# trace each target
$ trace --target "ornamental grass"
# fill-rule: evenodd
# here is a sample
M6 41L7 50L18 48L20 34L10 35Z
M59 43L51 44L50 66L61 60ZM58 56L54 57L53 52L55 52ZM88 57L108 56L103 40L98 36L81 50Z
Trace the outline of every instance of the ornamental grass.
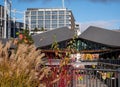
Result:
M6 45L3 45L0 41L0 87L46 87L46 83L41 80L45 78L43 77L45 77L49 76L50 68L45 66L44 67L45 61L42 60L42 59L44 55L40 50L36 50L35 46L33 45L23 44L25 43L21 44L17 44L19 45L14 49L10 49L11 43L13 42L7 42Z

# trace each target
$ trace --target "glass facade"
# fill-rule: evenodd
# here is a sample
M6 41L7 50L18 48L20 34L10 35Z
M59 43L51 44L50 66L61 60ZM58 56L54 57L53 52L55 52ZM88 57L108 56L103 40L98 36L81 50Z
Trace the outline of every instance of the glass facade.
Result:
M44 30L50 30L61 27L66 27L66 26L70 28L72 25L74 26L75 23L74 22L74 20L70 20L71 19L75 19L73 18L69 18L74 16L68 15L72 12L66 9L37 9L33 10L31 9L30 11L30 9L26 11L26 23L30 26L28 27L32 29L30 30L34 30L34 28L36 28L40 29L42 27L46 29ZM73 23L71 22L69 21L73 21Z

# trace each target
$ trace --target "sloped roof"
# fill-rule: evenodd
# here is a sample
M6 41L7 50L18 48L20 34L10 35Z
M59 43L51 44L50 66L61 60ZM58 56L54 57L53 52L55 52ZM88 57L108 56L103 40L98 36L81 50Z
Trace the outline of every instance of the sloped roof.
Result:
M34 35L32 37L34 41L35 46L38 48L38 47L42 47L50 45L55 41L59 42L67 40L73 38L73 37L75 34L74 30L70 29L69 29L66 27L61 27L63 28L53 29L55 30L46 31L46 32Z
M0 42L3 44L5 44L10 40L8 39L0 38Z
M87 27L89 28L80 35L79 34L79 38L87 40L98 43L110 46L111 47L120 47L120 32L111 30L109 30L97 27L91 26L89 27Z

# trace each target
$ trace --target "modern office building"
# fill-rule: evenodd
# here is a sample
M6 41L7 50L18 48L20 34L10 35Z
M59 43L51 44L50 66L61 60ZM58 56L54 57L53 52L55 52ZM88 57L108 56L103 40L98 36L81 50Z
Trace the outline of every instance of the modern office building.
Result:
M28 24L30 30L34 30L36 28L40 30L40 29L44 28L44 30L51 30L62 27L67 27L71 29L74 29L75 27L75 20L71 10L69 10L65 8L28 8L26 12L25 11L25 16L26 24Z
M11 36L12 38L16 38L18 36L17 33L19 33L23 31L24 27L24 23L20 22L15 22L15 24L12 20L11 22ZM26 26L27 28L27 25Z
M3 35L4 29L3 31L4 25L4 8L1 4L0 6L0 38L4 37L3 36Z
M10 38L11 36L11 22L10 18L11 20L11 15L10 8L5 11L7 12L3 11L5 10L4 6L0 5L0 38ZM5 15L6 12L6 17Z

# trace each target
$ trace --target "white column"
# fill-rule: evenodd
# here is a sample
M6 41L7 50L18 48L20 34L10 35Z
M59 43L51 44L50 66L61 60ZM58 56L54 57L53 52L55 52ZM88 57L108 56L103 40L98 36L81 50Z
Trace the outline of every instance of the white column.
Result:
M7 9L7 1L5 0L4 3L4 38L6 38L6 28L7 30L6 24L7 24L6 20L7 16L6 18L7 12L6 13Z
M28 18L29 24L29 35L31 31L31 12L30 10Z
M23 12L24 15L23 20L24 25L24 29L26 29L26 15L24 10L24 14Z

